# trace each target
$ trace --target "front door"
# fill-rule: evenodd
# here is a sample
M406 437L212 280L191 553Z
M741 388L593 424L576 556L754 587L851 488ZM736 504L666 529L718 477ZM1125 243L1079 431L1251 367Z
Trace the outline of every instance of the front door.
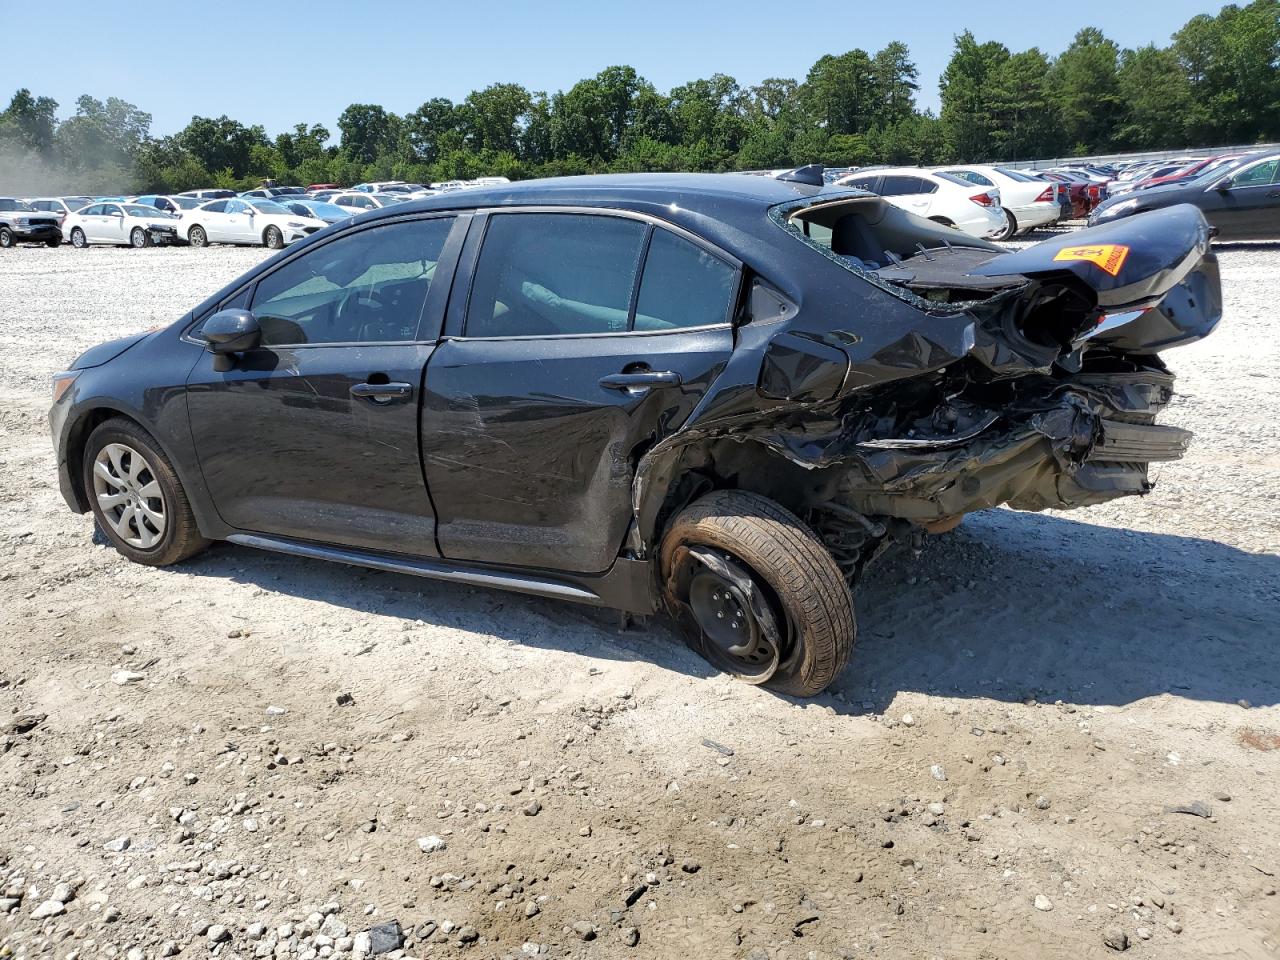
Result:
M514 212L489 214L471 278L469 299L451 302L447 337L428 361L422 426L424 465L437 512L439 549L447 558L588 573L605 572L619 553L630 521L632 481L638 459L650 446L680 427L726 363L734 344L730 319L738 283L737 265L690 238L638 219L591 213ZM462 273L454 288L468 289Z
M218 373L206 352L187 380L188 409L201 469L219 515L227 524L241 530L420 556L436 556L434 515L422 473L418 443L418 417L423 371L436 340L448 290L448 263L441 265L441 282L434 282L437 266L445 253L455 218L435 217L374 226L340 235L289 259L258 281L248 302L263 331L261 346L241 354L233 370Z
M1209 189L1206 196L1206 217L1219 231L1219 240L1269 239L1280 236L1280 184L1276 183L1280 171L1280 159L1271 158L1244 168L1232 176L1230 188L1223 190Z

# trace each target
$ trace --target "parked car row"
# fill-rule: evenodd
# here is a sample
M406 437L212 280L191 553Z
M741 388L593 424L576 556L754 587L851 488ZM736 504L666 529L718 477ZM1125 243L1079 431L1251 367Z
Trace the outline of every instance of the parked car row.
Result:
M72 196L26 198L0 197L0 248L21 243L41 243L55 248L65 241L80 249L96 243L145 247L160 244L188 244L199 247L214 243L246 244L280 248L318 230L365 211L458 190L497 186L510 182L505 177L492 177L469 181L451 181L426 185L394 181L358 184L347 190L327 183L303 187L268 185L240 193L217 187L169 195L156 194L106 197Z

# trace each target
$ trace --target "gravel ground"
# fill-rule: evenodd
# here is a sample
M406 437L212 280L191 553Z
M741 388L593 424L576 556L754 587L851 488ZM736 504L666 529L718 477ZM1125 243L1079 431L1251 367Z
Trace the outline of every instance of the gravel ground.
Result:
M922 557L890 560L859 593L860 650L829 696L796 703L712 674L659 620L622 632L607 612L220 546L175 569L134 567L94 539L91 519L70 514L58 496L45 418L49 375L91 344L169 320L264 256L253 249L12 249L0 257L0 801L0 957L320 957L356 954L415 957L1063 958L1275 957L1280 949L1280 656L1280 345L1274 322L1280 247L1222 250L1227 319L1209 340L1169 353L1181 392L1164 419L1197 432L1189 457L1162 469L1153 495L1066 515L989 511L929 545Z

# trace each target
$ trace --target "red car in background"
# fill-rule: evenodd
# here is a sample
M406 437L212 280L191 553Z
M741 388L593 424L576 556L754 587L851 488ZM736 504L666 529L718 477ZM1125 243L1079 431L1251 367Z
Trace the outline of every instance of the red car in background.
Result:
M1088 190L1090 184L1082 178L1077 178L1058 171L1034 171L1035 176L1061 184L1067 187L1071 204L1071 219L1081 219L1085 218L1098 201L1091 200Z
M1172 172L1142 180L1133 189L1140 190L1169 183L1184 181L1207 172L1242 155L1230 154L1207 158L1197 161Z
M342 189L341 185L332 183L321 183L317 184L311 184L306 187L306 192L310 193L321 190L338 190Z

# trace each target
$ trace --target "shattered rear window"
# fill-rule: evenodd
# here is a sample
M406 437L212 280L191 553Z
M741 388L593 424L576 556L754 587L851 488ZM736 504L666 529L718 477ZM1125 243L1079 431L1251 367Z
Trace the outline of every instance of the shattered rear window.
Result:
M888 251L888 244L876 233L880 220L847 221L848 217L863 212L878 214L885 200L873 194L857 191L789 201L769 208L769 219L791 235L865 281L925 312L936 315L949 315L964 311L976 304L997 299L1001 294L975 300L943 302L922 297L906 287L886 279L877 271L894 265L896 259L910 256L918 251L908 247L895 254ZM959 234L954 240L935 245L934 250L942 247L987 249L986 245ZM915 245L921 251L926 249L921 242ZM837 241L837 230L844 234ZM846 248L837 252L842 243Z

